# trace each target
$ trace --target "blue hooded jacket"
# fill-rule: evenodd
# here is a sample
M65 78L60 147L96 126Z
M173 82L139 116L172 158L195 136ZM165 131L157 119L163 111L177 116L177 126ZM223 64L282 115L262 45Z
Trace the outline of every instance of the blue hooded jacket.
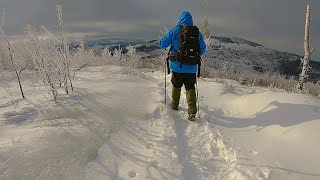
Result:
M185 26L189 25L193 25L193 21L192 16L189 12L185 11L184 10L179 17L178 22L178 26L175 27L166 33L164 37L160 40L160 45L159 45L161 49L165 49L171 45L173 45L173 49L172 47L170 54L174 54L177 52L175 51L179 49L179 33L181 29L180 25ZM181 69L180 64L180 62L176 61L170 61L170 68L173 72L180 73L197 73L198 67L198 65L194 65L192 66L183 64ZM199 37L201 55L205 54L206 50L206 45L203 38L202 34L200 32Z

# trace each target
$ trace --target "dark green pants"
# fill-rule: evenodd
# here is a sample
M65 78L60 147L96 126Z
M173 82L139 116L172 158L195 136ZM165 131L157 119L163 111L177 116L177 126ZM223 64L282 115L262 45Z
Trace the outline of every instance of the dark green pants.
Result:
M180 73L172 72L172 76L171 81L173 85L172 92L172 103L177 106L179 105L181 90L181 89L184 84L186 91L186 97L188 105L188 113L191 114L195 114L197 113L197 109L196 102L197 104L195 88L196 80L196 74L194 73Z

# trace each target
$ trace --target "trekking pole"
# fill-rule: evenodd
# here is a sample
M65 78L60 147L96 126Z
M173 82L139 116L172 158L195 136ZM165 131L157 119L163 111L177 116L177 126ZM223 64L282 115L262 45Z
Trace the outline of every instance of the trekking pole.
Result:
M199 110L200 112L199 107L200 109L199 102L199 97L198 82L198 78L200 78L201 63L201 58L200 61L198 65L198 70L196 80L196 89L197 103L197 109L198 113L197 111L198 117L199 119L200 117Z
M198 117L199 118L200 118L199 109L200 108L199 103L199 94L198 85L198 81L196 78L196 89L197 103L197 107L198 105L197 109L198 113L197 111Z
M167 61L165 61L164 71L165 75L165 105L167 105L167 86L166 88L167 84L166 81L167 77L166 79L167 73L166 71L167 67Z
M167 71L168 69L168 74L170 74L169 59L169 57L172 46L171 46L169 51L168 54L168 55L165 61L165 68L164 66L165 70L164 69L165 77L165 105L167 105L167 81L166 83L167 75Z

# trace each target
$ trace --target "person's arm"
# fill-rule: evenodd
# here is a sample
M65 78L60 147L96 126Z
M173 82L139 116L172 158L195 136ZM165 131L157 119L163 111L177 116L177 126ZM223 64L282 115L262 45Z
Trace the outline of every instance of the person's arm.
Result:
M200 49L201 53L200 52L201 56L205 54L206 50L206 45L202 34L200 31L199 36Z
M171 45L172 44L171 35L171 31L168 31L165 35L160 41L159 47L162 49L164 49Z

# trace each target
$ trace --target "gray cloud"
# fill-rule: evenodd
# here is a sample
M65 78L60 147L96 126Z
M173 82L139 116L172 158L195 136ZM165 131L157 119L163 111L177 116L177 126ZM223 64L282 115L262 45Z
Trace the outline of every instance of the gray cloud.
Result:
M231 35L235 35L255 41L269 47L303 53L303 40L306 4L311 4L313 9L312 14L312 28L311 32L312 40L312 46L317 49L320 49L320 0L280 0L209 0L208 14L211 27L210 27L212 34ZM164 27L170 27L176 24L177 18L182 10L188 10L193 14L196 25L200 25L205 14L204 1L198 0L98 0L64 0L63 5L65 25L66 31L78 35L85 33L96 36L115 37L130 37L150 39L158 38L160 34L159 30ZM35 26L43 25L53 31L57 30L56 15L55 6L58 2L54 0L0 0L0 8L6 8L7 13L6 24L6 29L7 34L14 36L22 35L26 24L31 24Z

